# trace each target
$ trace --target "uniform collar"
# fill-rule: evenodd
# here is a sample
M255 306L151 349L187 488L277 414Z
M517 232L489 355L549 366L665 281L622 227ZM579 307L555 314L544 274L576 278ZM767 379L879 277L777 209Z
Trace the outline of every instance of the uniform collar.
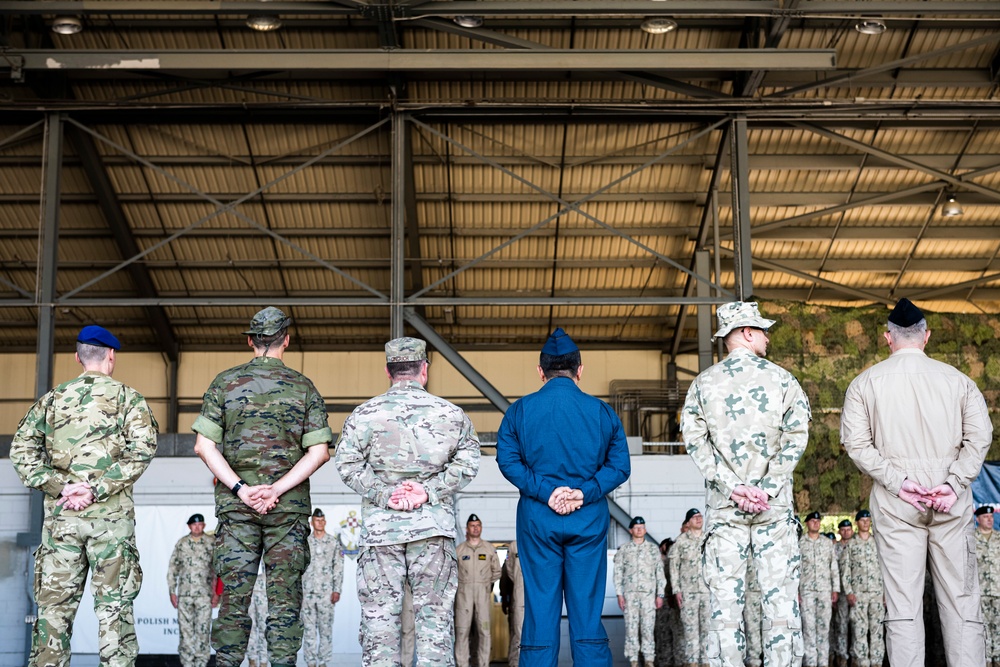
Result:
M415 390L426 391L425 387L415 380L406 379L408 380L402 380L393 384L390 389L411 389Z
M893 351L890 356L902 355L907 354L915 354L923 356L927 356L923 349L908 347L907 348L903 348Z
M110 377L110 376L100 371L94 370L85 370L80 377Z

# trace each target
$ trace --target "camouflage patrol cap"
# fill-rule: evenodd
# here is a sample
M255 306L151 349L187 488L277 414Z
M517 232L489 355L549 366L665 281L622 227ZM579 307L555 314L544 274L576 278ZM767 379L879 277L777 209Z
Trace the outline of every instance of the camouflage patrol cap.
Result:
M630 531L635 525L645 525L645 521L643 517L639 516L635 516L630 522L629 527Z
M385 344L386 362L389 363L421 361L427 360L426 346L426 342L421 339L409 337L404 337L391 340Z
M320 508L315 508L313 512L312 517L317 518L325 518L325 514L323 512Z
M283 311L275 307L268 307L257 312L251 321L249 330L242 332L247 335L271 336L277 333L291 324L291 318L287 316Z
M713 339L724 337L735 329L746 327L758 328L766 331L775 324L775 320L766 319L761 316L756 302L744 302L738 301L725 304L719 307L716 314L719 327L718 331L714 334Z

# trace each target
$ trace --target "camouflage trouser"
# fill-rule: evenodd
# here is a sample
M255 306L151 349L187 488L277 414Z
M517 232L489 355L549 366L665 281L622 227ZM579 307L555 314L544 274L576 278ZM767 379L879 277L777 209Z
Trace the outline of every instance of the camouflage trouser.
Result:
M745 664L749 667L759 667L763 664L762 633L761 592L747 590L743 617L745 625L746 642L747 646Z
M842 658L846 660L849 656L849 621L851 614L847 600L847 594L841 593L835 606L833 612L833 620L831 626L831 642L834 655Z
M101 666L106 667L131 667L136 660L138 645L134 629L133 603L140 590L142 575L134 540L134 519L129 516L93 518L58 516L45 516L40 544L35 553L34 574L34 593L39 613L33 629L29 666L34 667L69 667L73 623L84 588L89 566L95 611L99 626L98 638Z
M178 653L182 667L204 667L210 656L210 635L212 616L211 595L204 596L181 596L178 600L178 613L179 639Z
M830 651L829 642L829 631L832 614L832 593L821 591L802 591L801 598L802 632L805 650L803 665L807 667L827 666Z
M294 665L302 640L302 627L299 615L302 599L301 576L309 561L307 515L294 513L275 513L262 516L248 512L227 512L220 517L216 535L214 566L224 585L219 614L212 633L217 667L238 667L242 663L249 639L252 623L248 610L260 562L263 555L268 605L268 614L265 633L270 660L273 665Z
M881 667L884 655L883 627L884 615L884 606L882 593L861 593L856 595L856 601L850 612L852 628L852 653L854 660L854 667Z
M655 629L656 663L657 667L667 667L674 664L676 647L674 633L677 620L677 610L669 604L671 600L665 600L664 605L656 611Z
M654 631L656 615L656 592L651 592L624 593L625 601L624 617L625 623L625 634L624 653L627 659L631 661L639 660L640 651L646 661L652 661L655 657L655 648Z
M681 649L679 653L675 650L675 656L685 664L703 664L707 662L704 639L709 630L711 617L710 596L703 594L683 593L679 614L683 640L680 644Z
M405 667L413 667L414 663L415 645L415 634L413 604L413 600L409 585L404 583L403 592L403 604L400 616L401 638L401 664Z
M711 527L704 540L703 572L711 592L712 622L707 638L709 663L714 666L737 667L743 664L746 642L743 619L747 562L751 556L762 595L762 640L765 666L776 667L796 664L802 652L800 616L797 601L800 566L800 559L794 519L790 508L773 508L753 516L734 508L708 509L706 521Z
M311 596L304 599L301 614L301 619L304 629L303 647L305 660L307 665L325 665L332 660L332 631L335 613L335 605L328 596Z
M266 610L263 606L258 609L252 606L249 614L252 622L252 627L248 642L246 654L247 659L260 665L267 665L267 642L265 637L266 621Z
M361 614L360 642L362 646L362 666L367 667L396 667L400 664L401 646L400 618L403 602L403 584L408 581L412 593L416 642L416 663L422 667L451 667L455 664L454 651L454 605L457 588L457 563L454 540L446 537L435 537L405 544L362 548L358 560L357 583Z
M981 598L981 603L986 639L986 655L988 661L1000 661L1000 597L983 595Z
M518 667L519 661L521 634L524 617L524 609L523 600L517 601L516 597L509 608L508 622L509 630L508 667Z

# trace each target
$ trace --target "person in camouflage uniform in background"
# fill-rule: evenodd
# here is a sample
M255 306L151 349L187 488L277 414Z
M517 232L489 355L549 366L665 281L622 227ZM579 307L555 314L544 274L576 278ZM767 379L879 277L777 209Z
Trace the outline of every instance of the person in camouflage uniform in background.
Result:
M841 577L845 596L851 610L852 644L852 655L855 667L881 667L884 654L883 629L884 613L884 591L877 547L870 531L872 521L870 511L866 509L857 513L858 534L849 541L844 551Z
M994 511L992 506L984 505L975 510L974 514L978 525L976 532L976 548L981 596L981 606L985 630L987 667L1000 667L1000 537L994 531Z
M655 667L655 648L654 631L656 611L663 607L666 578L659 552L655 544L645 540L646 530L644 518L638 515L630 521L629 528L632 539L620 547L615 554L613 579L619 607L625 614L625 643L624 652L632 667L637 667L640 653L643 655L646 667Z
M218 480L215 489L216 513L218 520L213 567L225 584L220 611L212 631L218 667L237 667L242 663L252 625L247 612L261 559L267 575L268 619L266 631L271 663L277 667L295 664L303 633L300 615L302 600L301 577L309 562L307 521L311 511L308 477L329 459L329 445L332 439L323 398L308 378L283 364L282 357L289 343L288 328L291 321L280 309L269 307L257 312L245 334L255 356L248 362L219 373L205 393L201 413L191 427L197 434L195 450Z
M709 630L711 617L710 592L703 576L702 563L703 514L695 508L690 508L685 517L685 529L678 537L668 555L669 576L682 630L679 641L675 642L675 657L684 666L708 664L704 638Z
M508 547L507 556L502 566L500 585L503 611L508 617L509 634L508 657L508 667L518 667L519 662L521 631L524 618L524 584L516 540L512 540Z
M167 581L171 604L178 612L179 643L178 652L182 667L205 667L210 655L210 634L213 608L218 604L218 597L215 593L216 576L212 568L214 539L204 535L205 522L202 514L194 514L188 519L189 534L180 538L174 548L168 564Z
M339 537L325 532L326 518L321 509L316 508L313 513L312 523L313 531L308 538L310 562L302 578L303 594L303 604L301 616L305 634L303 643L305 658L308 667L324 667L332 658L332 629L334 621L335 605L340 599L344 570L344 556Z
M762 594L751 559L747 563L746 598L744 610L744 623L746 638L746 651L745 666L750 667L761 667L763 663L762 636Z
M830 654L829 638L832 610L838 598L841 585L839 569L832 542L819 532L822 516L815 510L806 517L807 532L799 539L799 549L801 557L800 572L800 587L801 611L805 652L803 663L805 667L826 667Z
M775 322L761 317L754 302L735 302L718 307L718 337L724 337L729 356L700 374L693 382L686 396L681 426L686 448L707 481L708 532L704 550L704 575L710 589L713 617L707 639L710 664L735 667L743 663L746 644L743 620L747 564L751 558L762 592L764 664L788 666L796 662L801 650L801 623L797 601L799 562L793 506L793 472L806 447L811 414L808 399L796 379L789 372L764 359L769 341L767 331Z
M266 575L262 566L253 587L248 615L252 625L247 648L247 658L249 667L266 667L268 663L267 641L265 636L267 623L268 609L268 603L266 591Z
M426 391L429 364L423 339L398 338L386 343L386 373L392 384L388 391L360 405L345 421L336 456L337 469L344 483L362 496L362 527L357 575L358 594L361 607L362 664L366 667L391 667L399 664L401 651L400 624L404 581L411 588L415 621L417 662L421 667L454 666L454 605L457 588L455 494L472 480L479 470L479 439L470 419L460 408Z
M104 328L92 325L81 329L77 338L76 361L85 369L81 375L54 388L39 399L20 422L10 448L10 461L23 484L44 493L44 515L40 544L35 552L33 589L38 612L33 628L30 667L69 667L73 623L90 569L100 656L103 667L133 666L139 649L134 629L133 603L140 590L142 575L135 543L135 520L132 487L155 455L158 425L142 394L111 378L121 343Z
M836 662L837 667L846 667L850 655L849 650L850 639L849 632L849 626L850 610L842 583L837 602L834 606L830 640L832 657ZM843 582L844 568L844 556L847 546L854 534L853 525L849 519L844 519L838 525L838 530L841 539L834 544L836 557Z
M663 592L665 602L656 612L656 618L654 630L656 649L656 667L672 667L674 663L676 644L674 630L677 623L676 608L669 576L669 569L668 562L669 552L674 543L674 539L666 538L659 545L661 568L664 573L666 584Z

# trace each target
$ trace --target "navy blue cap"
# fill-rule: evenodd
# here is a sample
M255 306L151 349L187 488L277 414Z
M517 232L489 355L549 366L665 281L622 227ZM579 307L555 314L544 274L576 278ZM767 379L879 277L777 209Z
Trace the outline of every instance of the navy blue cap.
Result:
M77 341L78 342L90 345L110 348L116 350L120 350L121 345L118 339L107 330L102 327L95 325L89 325L82 328L78 334Z
M542 354L546 354L552 356L561 356L569 354L580 350L568 334L560 327L553 331L547 340L541 351Z
M645 525L645 521L643 517L639 516L635 516L630 522L629 527L630 531L634 526L638 524Z
M813 511L806 516L806 521L813 520L813 519L820 520L822 519L822 515L817 511Z
M901 327L909 327L916 324L925 318L922 311L906 298L901 298L896 304L888 317L888 321Z
M856 520L863 518L871 518L871 512L867 509L862 509L857 512L856 516Z

